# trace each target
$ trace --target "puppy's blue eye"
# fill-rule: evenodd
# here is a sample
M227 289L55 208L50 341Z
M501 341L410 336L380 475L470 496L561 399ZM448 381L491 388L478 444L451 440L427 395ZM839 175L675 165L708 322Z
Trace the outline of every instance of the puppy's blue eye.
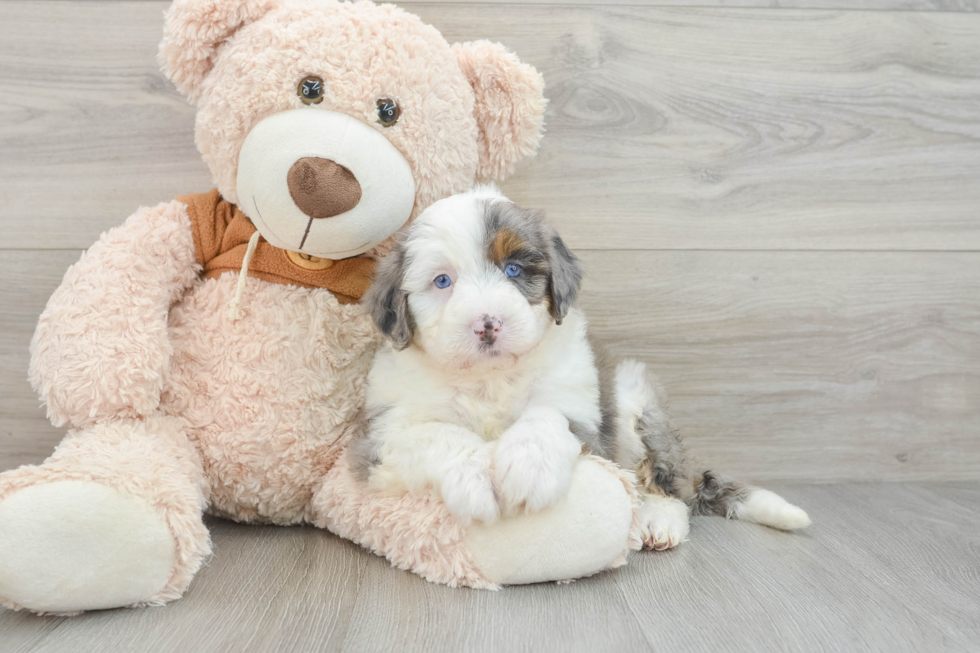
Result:
M522 270L521 266L514 264L510 264L505 267L505 276L513 278L519 276Z
M452 284L452 280L449 276L445 274L441 274L434 279L434 283L437 288L443 289L448 288Z

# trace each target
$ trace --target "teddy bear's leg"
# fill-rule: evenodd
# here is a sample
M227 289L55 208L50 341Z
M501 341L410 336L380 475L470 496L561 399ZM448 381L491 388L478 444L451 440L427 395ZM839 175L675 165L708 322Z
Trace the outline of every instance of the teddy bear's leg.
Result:
M180 596L210 550L209 536L201 518L206 502L206 488L199 454L183 432L179 420L156 415L140 420L101 421L83 430L70 431L51 457L39 466L26 466L0 474L0 603L12 608L25 608L39 612L63 612L164 603Z
M494 524L463 526L452 517L437 492L389 496L371 490L350 470L346 451L327 475L313 498L314 523L388 558L394 566L414 572L433 582L482 588L495 588L501 585L566 580L589 575L625 564L628 551L640 549L639 502L632 475L601 459L592 456L580 459L575 466L569 491L564 500L540 512L498 520Z

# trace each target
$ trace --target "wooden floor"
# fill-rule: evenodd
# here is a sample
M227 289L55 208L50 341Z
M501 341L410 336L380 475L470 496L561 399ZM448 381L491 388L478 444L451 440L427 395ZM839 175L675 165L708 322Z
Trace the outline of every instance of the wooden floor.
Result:
M774 484L815 518L809 533L791 536L745 524L696 519L691 542L670 553L637 555L625 569L565 586L535 586L490 593L434 587L322 531L212 524L217 555L195 580L186 598L165 608L46 619L0 610L0 651L385 650L462 651L980 650L980 55L980 0L537 0L523 3L449 0L405 3L452 41L486 38L503 42L544 73L550 104L542 149L503 188L524 205L544 208L589 267L582 302L597 332L619 355L639 357L659 370L691 449L706 463L745 480ZM42 461L64 434L50 425L26 379L29 339L46 300L84 248L141 206L211 188L211 178L193 144L194 111L159 72L156 59L164 0L0 0L0 470Z
M619 355L643 357L659 372L672 399L673 412L694 451L707 463L749 480L843 481L980 480L980 113L980 12L980 0L807 0L674 3L633 0L585 4L409 3L451 41L486 37L504 42L544 73L550 102L542 150L503 186L524 205L544 208L589 266L583 302L598 333ZM103 231L123 221L135 208L210 188L211 179L193 144L194 111L159 72L155 57L166 3L158 0L0 0L0 278L0 469L42 460L64 434L50 425L26 379L28 344L39 313L66 269Z
M466 652L785 651L977 651L980 641L980 484L777 486L778 491L808 509L815 523L806 533L791 535L750 524L696 517L689 542L668 553L636 553L627 567L564 586L545 584L488 592L435 586L327 533L308 528L249 527L216 520L212 524L216 554L182 600L162 608L106 611L70 618L42 617L0 610L0 648L4 653L138 651L373 651Z

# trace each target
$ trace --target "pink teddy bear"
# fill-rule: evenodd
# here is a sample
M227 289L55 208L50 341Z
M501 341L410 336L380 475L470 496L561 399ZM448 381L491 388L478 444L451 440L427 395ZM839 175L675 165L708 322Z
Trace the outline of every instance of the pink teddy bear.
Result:
M45 463L0 473L0 603L44 613L164 603L180 597L212 549L202 515L209 513L239 521L318 525L359 543L432 581L477 587L577 577L621 564L639 544L631 479L606 462L583 457L566 500L546 512L468 528L455 521L436 495L374 495L349 471L346 444L362 423L363 387L379 336L358 303L391 236L432 202L483 181L501 179L538 147L545 104L542 76L500 45L484 41L449 45L435 28L390 5L309 0L177 0L169 11L159 57L167 75L197 107L196 144L215 177L216 190L137 210L123 225L107 232L70 268L44 310L33 339L30 375L54 424L70 428L64 440Z

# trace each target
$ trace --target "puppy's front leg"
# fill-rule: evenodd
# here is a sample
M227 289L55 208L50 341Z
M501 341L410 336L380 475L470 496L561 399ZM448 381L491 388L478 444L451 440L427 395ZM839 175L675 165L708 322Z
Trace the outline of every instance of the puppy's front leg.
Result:
M557 410L548 407L532 406L499 438L495 454L494 473L503 506L506 511L512 513L523 504L528 512L537 511L558 501L565 495L569 487L573 463L582 451L581 442L571 433L567 418Z
M491 473L492 447L473 432L455 425L438 422L432 422L404 428L388 428L378 448L380 463L371 473L370 484L378 489L403 483L411 491L418 491L429 485L439 490L447 507L463 523L468 524L474 519L489 523L497 519L499 512Z

